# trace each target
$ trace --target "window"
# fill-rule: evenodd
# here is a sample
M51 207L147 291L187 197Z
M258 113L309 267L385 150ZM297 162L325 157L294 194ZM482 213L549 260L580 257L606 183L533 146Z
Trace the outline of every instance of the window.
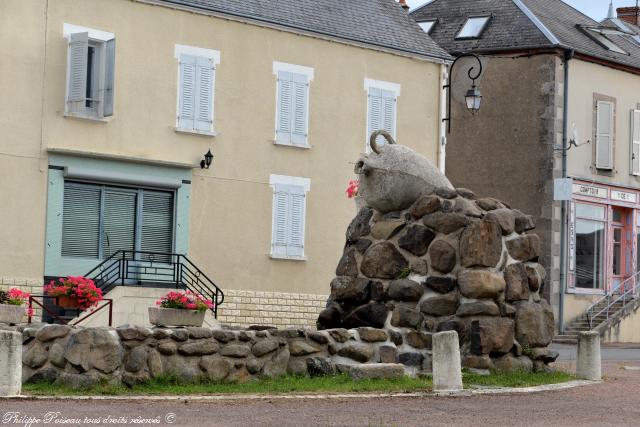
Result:
M304 260L305 223L306 205L306 195L310 187L310 181L305 178L290 177L275 175L271 175L270 182L273 189L272 243L271 248L271 257L275 258L296 259Z
M428 21L420 22L418 23L425 33L430 34L434 28L435 24L436 24L436 20L430 20Z
M605 227L605 206L600 206L580 203L576 203L576 220L575 224L576 240L576 287L580 288L595 289L603 289L604 281Z
M100 118L112 116L114 107L114 76L115 54L115 39L112 34L65 24L64 32L68 39L67 84L65 114L89 118Z
M385 130L395 138L396 134L397 98L400 93L400 85L393 83L365 79L365 90L367 90L367 124L366 147L367 152L370 151L369 138L372 133L378 130ZM379 146L385 145L386 141L383 136L379 136L376 141Z
M310 82L313 78L313 69L296 65L274 62L274 73L277 77L276 106L276 144L288 145L305 147L309 147L308 134L309 94Z
M596 100L596 107L596 168L600 169L609 170L613 169L613 143L614 121L614 110L615 106L613 102L609 101Z
M455 39L468 39L479 38L482 34L486 27L489 21L490 17L488 16L484 16L482 17L472 17L468 18L462 28L457 35Z
M590 37L605 48L610 51L626 55L630 54L624 50L607 37L607 32L611 31L603 28L595 28L583 27L583 29L589 37ZM623 35L623 33L618 32L614 32L611 34Z
M176 126L177 131L198 133L208 135L213 135L214 105L215 70L220 61L220 55L218 51L187 46L175 45L175 56L179 61L177 125Z
M174 200L172 192L109 186L66 181L64 185L62 239L61 255L65 257L96 258L104 259L119 250L136 250L165 253L171 253L173 249L173 222Z
M631 174L636 176L640 175L640 110L631 110L631 130L630 153L630 170Z

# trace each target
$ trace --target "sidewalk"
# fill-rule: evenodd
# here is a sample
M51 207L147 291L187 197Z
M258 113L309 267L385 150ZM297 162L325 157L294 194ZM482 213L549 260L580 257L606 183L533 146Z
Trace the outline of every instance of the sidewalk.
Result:
M640 361L640 344L623 343L621 344L603 344L601 347L601 356L603 361ZM560 361L576 360L577 354L577 345L559 344L552 344L551 347L553 350L558 351L560 355L558 359Z

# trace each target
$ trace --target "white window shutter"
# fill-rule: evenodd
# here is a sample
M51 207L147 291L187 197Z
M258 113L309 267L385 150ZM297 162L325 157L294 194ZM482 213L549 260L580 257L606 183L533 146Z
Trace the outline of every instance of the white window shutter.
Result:
M367 151L370 150L369 142L369 138L373 132L384 129L384 108L382 95L382 91L377 88L370 88L368 92L368 132L366 136ZM386 141L381 135L376 140L379 146L383 145Z
M278 74L277 88L278 92L277 97L277 120L276 141L284 143L290 143L291 141L293 88L292 75L288 72L280 71Z
M396 137L396 106L397 102L396 97L394 92L383 90L381 92L382 97L383 115L382 126L381 128L388 132L391 136Z
M308 103L309 85L307 76L300 74L292 74L292 83L293 93L292 111L291 136L291 142L294 144L303 145L307 145L308 121Z
M640 110L631 110L631 166L630 170L632 175L640 175Z
M87 75L88 49L88 32L74 33L69 35L68 62L68 85L67 92L68 96L67 103L67 110L71 112L78 112L84 110L86 99Z
M614 106L612 102L604 101L597 101L596 106L596 167L602 169L612 169L613 167L612 151L613 141L613 128Z
M289 230L287 246L287 256L293 256L302 257L304 253L305 210L305 195L303 187L291 187L290 192Z
M103 116L108 117L113 115L114 108L115 60L115 39L111 39L105 43L105 85L103 99Z
M273 206L272 248L272 254L287 256L288 227L289 205L289 192L287 186L276 185L274 193Z
M179 71L180 75L179 84L179 100L178 123L178 128L192 130L195 128L195 114L196 86L196 57L190 55L182 54L180 58Z
M195 130L208 132L212 131L213 115L213 97L214 67L213 62L210 58L200 57L196 57L196 99Z

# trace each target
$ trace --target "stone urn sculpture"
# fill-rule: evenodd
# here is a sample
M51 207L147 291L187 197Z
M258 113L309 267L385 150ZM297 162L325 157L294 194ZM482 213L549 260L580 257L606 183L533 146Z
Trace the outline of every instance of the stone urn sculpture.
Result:
M453 187L447 178L426 158L407 147L397 144L390 134L383 130L373 132L369 139L372 152L361 156L356 163L355 173L359 175L360 184L359 193L364 199L367 205L382 213L401 210L408 208L422 195L432 193L438 187L453 189ZM382 146L378 146L377 139L380 136L384 137L388 143Z

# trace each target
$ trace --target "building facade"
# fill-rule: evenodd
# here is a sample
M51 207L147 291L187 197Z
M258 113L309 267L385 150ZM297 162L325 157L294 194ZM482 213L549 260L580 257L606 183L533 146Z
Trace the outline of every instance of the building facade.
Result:
M559 330L571 329L571 323L584 317L587 309L607 295L615 295L636 285L635 275L638 270L638 197L640 165L639 137L640 125L638 86L640 82L640 39L637 27L612 15L602 23L594 21L559 0L485 0L473 2L454 0L436 0L411 13L427 33L453 55L479 54L484 70L478 82L483 95L481 111L473 117L465 110L463 95L471 84L466 74L470 66L478 66L473 58L462 58L453 71L454 98L451 133L447 141L447 174L455 185L468 187L483 195L503 199L515 208L534 215L537 227L535 231L542 238L541 261L548 271L544 294L554 307ZM564 177L573 178L573 187L554 195L554 179ZM611 340L630 340L622 335Z
M116 251L136 251L161 263L165 253L185 254L226 293L218 315L220 321L236 325L258 323L295 326L312 324L322 306L343 244L343 233L356 208L343 194L348 180L353 178L353 162L364 149L368 132L385 127L402 143L439 162L442 71L450 57L421 30L394 0L339 2L322 8L312 1L235 1L9 0L0 2L0 90L0 167L3 171L0 192L5 207L0 214L0 283L4 287L19 286L41 295L44 279L85 274ZM199 166L209 149L214 157L209 168Z

